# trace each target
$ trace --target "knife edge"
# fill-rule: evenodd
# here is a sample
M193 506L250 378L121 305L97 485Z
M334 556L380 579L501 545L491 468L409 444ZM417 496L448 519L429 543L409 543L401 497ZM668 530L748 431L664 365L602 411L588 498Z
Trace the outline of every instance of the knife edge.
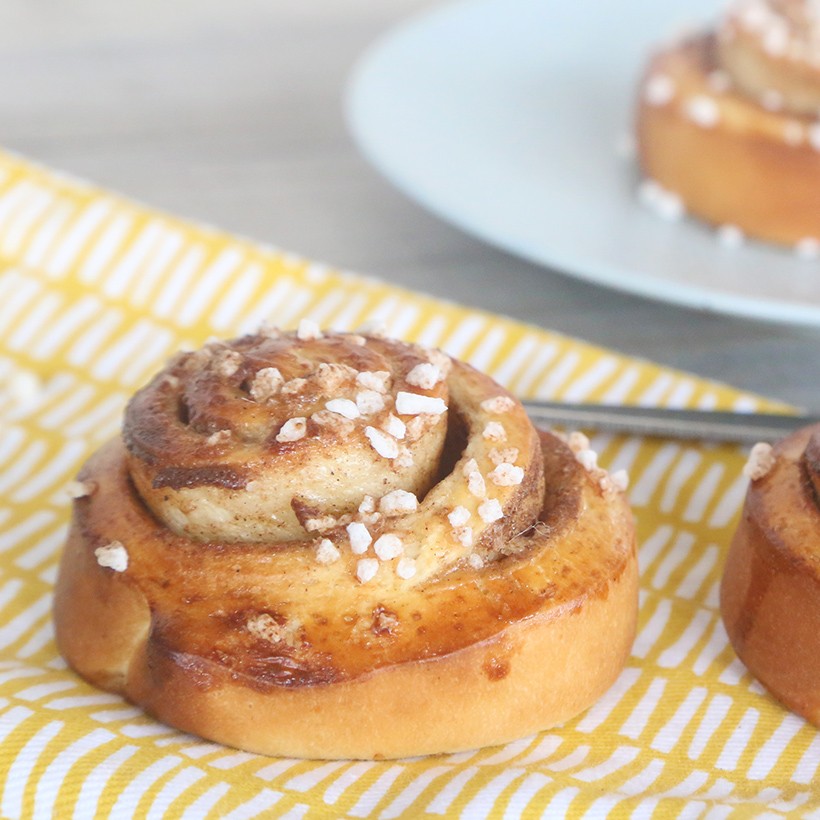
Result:
M535 424L542 425L570 426L574 428L678 439L719 442L754 443L761 441L772 442L803 426L820 422L820 415L701 410L684 408L665 408L622 405L571 403L535 400L521 402Z

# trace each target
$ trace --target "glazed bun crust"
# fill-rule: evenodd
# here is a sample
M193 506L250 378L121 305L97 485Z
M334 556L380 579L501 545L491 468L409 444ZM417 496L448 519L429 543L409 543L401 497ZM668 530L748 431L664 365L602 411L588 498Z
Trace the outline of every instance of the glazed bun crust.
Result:
M637 113L637 131L639 159L643 174L679 196L687 212L715 226L735 225L747 236L792 246L808 239L820 239L820 151L810 143L813 119L780 110L767 110L756 97L750 97L732 86L716 91L713 85L715 76L726 77L719 60L716 36L707 34L685 40L657 53L651 60L642 81ZM647 91L655 77L669 78L671 93L660 101Z
M55 620L58 645L71 666L93 684L119 693L168 724L212 740L263 754L321 758L386 758L460 750L507 741L565 721L593 703L616 678L628 656L635 633L638 582L633 521L624 496L609 477L565 441L534 429L519 404L483 374L452 361L446 376L416 393L447 395L446 434L431 487L418 493L417 509L397 509L380 502L350 507L347 486L336 496L303 472L300 489L312 488L324 515L320 530L304 519L301 536L251 539L198 538L169 526L150 504L196 506L201 500L191 483L183 502L144 497L134 477L134 458L144 459L144 449L114 439L87 462L78 479L94 491L77 500L56 587ZM294 408L267 401L265 409L276 417L259 441L253 481L274 483L276 471L314 451L310 435L279 450L269 444ZM364 457L360 421L343 437L315 428L325 456L344 474L347 461ZM167 384L162 373L131 406L130 413L152 392L186 391L185 381L202 377L199 363ZM237 463L234 448L248 448L240 426L223 448L202 451L214 464ZM437 435L435 418L411 427L411 415L402 415L417 444ZM400 479L408 468L373 450L375 465ZM351 522L368 528L373 543L358 551L348 527ZM208 439L211 430L191 431L191 419L168 416L168 425ZM216 486L222 504L231 505L235 488ZM290 339L307 356L317 345ZM238 520L225 515L228 534L234 535ZM265 499L252 521L264 521ZM243 351L257 344L246 341L232 346ZM379 548L399 543L399 555ZM373 574L362 574L362 561L370 562ZM381 342L366 340L365 345L381 351ZM390 391L384 402L398 411ZM237 394L238 407L252 400ZM240 518L245 507L228 507ZM130 424L145 424L142 412ZM408 364L394 371L399 381Z
M817 486L820 473L820 426L813 426L790 436L774 447L775 464L766 475L750 483L742 515L726 561L721 587L721 611L728 635L738 655L749 670L778 700L816 725L820 725L820 549L820 511L818 507Z

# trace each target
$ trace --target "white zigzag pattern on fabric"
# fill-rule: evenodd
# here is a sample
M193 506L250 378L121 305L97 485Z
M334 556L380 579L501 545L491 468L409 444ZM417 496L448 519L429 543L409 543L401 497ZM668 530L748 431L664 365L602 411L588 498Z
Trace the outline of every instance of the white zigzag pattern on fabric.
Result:
M103 729L95 729L64 748L47 767L38 782L34 800L33 817L55 817L55 804L58 790L63 781L69 774L71 768L76 766L93 751L115 739L115 735Z
M3 816L11 818L18 818L23 816L23 795L29 780L40 759L64 726L63 721L51 721L41 728L28 740L10 766L7 776L0 806Z
M708 515L707 526L717 531L731 524L745 492L745 480L728 476L723 461L703 469L704 455L693 448L596 435L595 446L615 464L633 470L632 500L638 510L652 503L669 516L642 539L641 566L647 580L641 599L641 628L631 664L600 703L563 732L527 738L494 750L453 755L422 770L406 764L272 762L199 741L157 724L110 694L83 692L84 683L60 677L63 668L0 662L0 684L10 697L68 715L74 710L99 724L55 752L68 721L37 721L34 710L0 700L0 737L26 736L13 765L20 779L4 784L2 809L19 817L25 794L32 793L36 810L48 813L55 805L57 783L101 748L134 739L96 759L76 799L75 817L97 809L115 774L135 765L129 785L117 795L114 810L133 811L149 791L148 815L200 816L219 807L221 815L245 817L279 808L300 817L309 807L284 800L284 793L321 794L323 802L354 816L396 817L419 810L468 816L505 801L510 818L537 805L537 812L570 810L585 790L565 782L596 783L643 764L611 793L589 804L588 816L616 810L622 799L641 794L665 777L667 756L682 753L693 762L711 754L717 769L760 782L797 749L803 749L791 776L794 783L810 784L818 769L818 740L807 742L804 722L786 714L752 754L752 741L763 722L763 712L709 686L748 687L750 678L726 651L728 643L715 612L715 576L720 550L716 543L700 544L670 516L683 507L682 522L694 524ZM64 534L62 488L86 451L115 431L127 396L178 345L184 328L208 327L219 332L251 331L265 317L290 327L305 313L327 325L347 330L365 318L385 321L395 335L408 335L466 357L521 394L582 400L592 397L649 404L716 406L716 393L687 378L659 372L647 380L641 367L604 354L588 365L573 343L525 332L515 339L486 315L430 316L412 300L388 291L346 292L360 281L342 274L338 289L317 295L315 289L336 274L321 266L241 243L213 250L209 233L193 240L173 224L107 197L79 202L48 184L22 181L0 191L0 248L14 263L0 273L0 322L8 350L40 362L62 355L69 370L52 375L33 407L0 406L6 425L0 437L0 490L16 507L0 511L0 550L33 580L0 579L0 611L13 613L0 626L0 643L21 658L38 658L53 650L47 587L55 572L54 557ZM711 799L741 806L730 782L715 778L703 767L645 799L639 810L697 796L690 809L699 811ZM605 756L573 737L608 728L633 741L648 738L658 756L646 760L635 746L621 746ZM213 772L246 771L273 784L236 806L227 783L210 781ZM783 800L781 790L769 788L751 798L785 812L804 805L808 791ZM703 678L703 684L672 696L660 668ZM152 745L179 748L180 755L204 761L200 769L171 754L147 764L140 753ZM56 285L73 276L99 292L69 299ZM275 258L288 268L275 283L264 286L267 267ZM717 748L720 726L732 720L734 733ZM667 697L671 708L662 727L654 716ZM0 380L13 370L16 360L0 357ZM146 317L128 320L130 306L148 308ZM60 443L47 446L32 430L46 431ZM358 797L353 787L373 775L373 783ZM751 409L756 400L740 395L734 405ZM51 500L37 511L25 506L44 496ZM90 373L98 383L87 384L77 375Z

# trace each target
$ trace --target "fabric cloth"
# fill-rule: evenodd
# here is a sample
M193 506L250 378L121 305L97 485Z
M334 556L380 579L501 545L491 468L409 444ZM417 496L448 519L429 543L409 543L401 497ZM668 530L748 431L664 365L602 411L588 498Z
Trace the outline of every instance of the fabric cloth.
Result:
M50 612L52 588L71 506L64 489L88 454L118 430L123 403L176 349L253 329L264 319L288 329L305 316L334 329L352 329L367 321L384 321L394 336L438 346L484 370L520 396L710 408L767 407L766 403L737 391L504 318L410 292L159 213L8 154L0 154L0 814L4 817L380 817L648 817L723 817L819 813L820 738L814 728L781 707L749 676L729 645L719 617L717 590L723 561L745 490L742 448L598 434L591 441L605 467L629 470L640 547L641 589L639 631L631 657L613 688L589 711L563 726L507 745L448 756L385 762L323 762L266 758L209 743L159 724L116 696L98 691L70 672L56 650Z

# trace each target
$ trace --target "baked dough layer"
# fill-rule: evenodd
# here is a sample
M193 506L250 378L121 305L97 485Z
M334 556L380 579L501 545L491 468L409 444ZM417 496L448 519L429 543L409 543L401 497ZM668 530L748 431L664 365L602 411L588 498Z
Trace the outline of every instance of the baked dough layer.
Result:
M55 620L58 645L71 666L93 684L121 694L171 726L223 743L264 754L326 758L386 758L460 750L507 741L563 722L592 704L615 679L627 659L635 633L638 577L633 520L623 493L583 446L534 429L520 405L489 378L454 360L442 386L414 387L418 394L447 391L446 442L435 465L436 480L411 510L376 504L343 511L320 531L303 528L301 537L261 540L200 539L167 526L146 501L133 477L135 451L118 438L89 459L78 479L94 491L77 499L56 587ZM341 437L316 430L328 457L344 475L348 457L363 455L357 431ZM348 528L351 520L366 526L373 541L361 552ZM374 450L374 462L400 475L405 470ZM378 548L385 534L401 546L399 555ZM257 446L267 470L267 433ZM166 396L161 376L147 390ZM302 456L289 449L277 469ZM361 560L371 561L374 575L361 574ZM216 450L216 459L232 458L230 451Z

